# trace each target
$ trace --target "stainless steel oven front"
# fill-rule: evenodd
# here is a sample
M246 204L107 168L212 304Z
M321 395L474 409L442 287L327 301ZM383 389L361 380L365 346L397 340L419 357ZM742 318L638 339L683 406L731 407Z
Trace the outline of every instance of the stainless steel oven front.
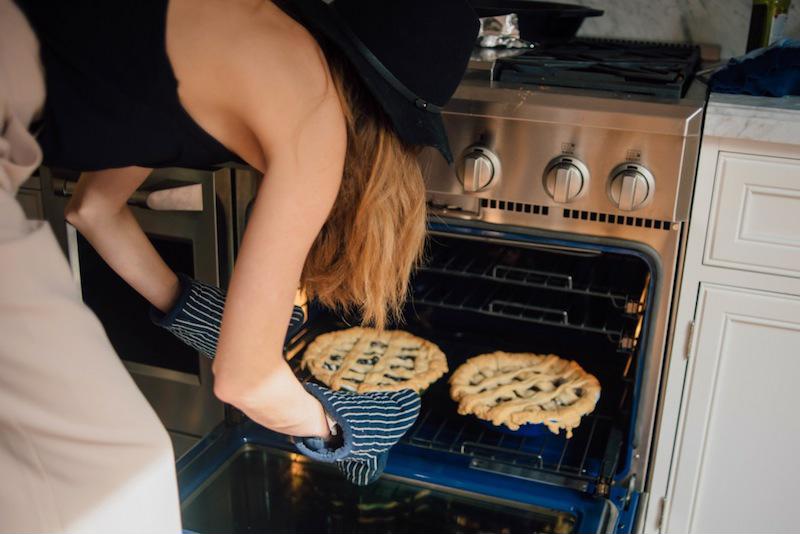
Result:
M80 286L84 300L99 318L119 356L172 435L185 436L187 444L211 430L224 416L224 407L213 394L210 360L186 346L149 320L149 304L114 273L75 228L65 222L63 213L78 177L74 172L44 168L41 173L44 211L68 257L75 280ZM225 287L232 269L232 259L235 253L234 188L231 168L212 171L166 168L154 171L128 202L132 211L156 249L171 268L206 282ZM193 202L170 204L176 198L175 191L193 190Z

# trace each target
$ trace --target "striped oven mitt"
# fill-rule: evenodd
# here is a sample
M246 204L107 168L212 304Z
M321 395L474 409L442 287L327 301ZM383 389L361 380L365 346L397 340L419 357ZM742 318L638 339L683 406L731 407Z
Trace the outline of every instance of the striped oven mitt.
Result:
M305 388L320 401L328 415L337 423L339 433L329 443L315 437L299 439L296 444L301 453L311 458L324 462L334 463L348 480L357 485L364 486L376 481L384 470L390 449L408 430L415 422L420 412L421 400L417 392L409 389L393 392L376 392L360 394L343 391L333 391L317 384L307 383Z
M151 306L150 317L153 322L169 331L184 343L211 358L215 356L225 300L225 292L215 286L198 281L179 273L180 292L175 304L166 314ZM294 306L287 334L287 339L295 335L304 324L305 318L302 308Z
M341 430L340 434L327 443L319 438L300 438L297 448L311 458L326 462L334 462L347 479L355 484L365 485L375 481L383 471L388 455L388 451L413 424L419 414L420 396L410 389L398 392L358 394L331 391L327 388L313 384L305 384L308 391L318 399ZM194 280L183 274L178 274L181 290L175 305L165 314L154 308L150 311L153 322L167 329L186 344L212 358L216 351L225 299L225 293L217 287ZM305 320L302 309L294 306L287 338L295 335Z

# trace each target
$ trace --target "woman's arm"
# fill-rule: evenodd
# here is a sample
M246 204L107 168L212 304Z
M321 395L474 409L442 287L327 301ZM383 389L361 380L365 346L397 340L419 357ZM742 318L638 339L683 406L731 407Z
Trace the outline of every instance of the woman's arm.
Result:
M296 291L305 260L336 199L342 176L346 143L345 122L337 95L320 52L314 42L312 47L292 47L276 57L273 46L258 47L269 53L250 66L247 79L240 84L241 92L231 106L239 106L237 114L244 118L264 152L265 177L259 190L230 285L214 367L216 395L241 409L255 421L274 430L296 436L327 436L329 431L322 407L299 383L282 357L282 346ZM304 50L312 53L297 59Z
M214 368L216 393L218 397L242 409L250 418L274 430L297 436L327 436L328 428L321 405L299 384L282 355L282 345L292 308L295 291L306 256L332 205L337 192L341 171L335 157L323 163L313 157L300 165L294 157L273 159L258 194L242 245L228 294Z
M175 273L166 265L141 228L127 205L127 200L149 175L151 169L139 167L127 167L82 173L77 188L65 212L66 220L76 227L114 271L158 309L166 312L177 297L179 286Z

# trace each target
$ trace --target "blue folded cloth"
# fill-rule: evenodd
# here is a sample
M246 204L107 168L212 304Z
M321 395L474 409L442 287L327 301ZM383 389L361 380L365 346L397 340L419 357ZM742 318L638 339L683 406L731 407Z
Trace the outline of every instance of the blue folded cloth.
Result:
M382 473L387 461L389 450L408 430L415 422L420 412L421 400L417 392L409 389L393 392L378 392L359 394L343 391L335 391L309 382L305 388L320 401L328 415L335 420L342 433L328 443L316 437L302 438L296 442L298 450L310 458L325 462L334 463L350 482L362 486L374 482Z
M173 306L166 314L151 306L150 317L153 322L169 331L186 344L211 358L215 357L225 299L225 292L215 286L195 280L179 272L180 294ZM302 308L294 306L287 334L287 339L295 335L304 324L305 318Z
M757 50L739 58L732 58L727 66L713 74L709 81L709 86L712 92L778 97L790 95L800 95L800 41L784 39L766 48Z

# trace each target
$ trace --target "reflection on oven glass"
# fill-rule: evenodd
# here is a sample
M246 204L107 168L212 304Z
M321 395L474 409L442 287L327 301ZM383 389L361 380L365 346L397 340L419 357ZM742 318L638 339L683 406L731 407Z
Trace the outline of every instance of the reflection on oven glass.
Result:
M576 517L567 513L530 506L517 507L426 488L398 481L384 479L368 487L360 488L346 483L338 472L329 466L310 462L299 456L247 445L185 501L183 508L184 528L199 532L234 532L253 531L274 532L357 533L380 532L439 532L512 534L525 532L565 533L574 532Z

